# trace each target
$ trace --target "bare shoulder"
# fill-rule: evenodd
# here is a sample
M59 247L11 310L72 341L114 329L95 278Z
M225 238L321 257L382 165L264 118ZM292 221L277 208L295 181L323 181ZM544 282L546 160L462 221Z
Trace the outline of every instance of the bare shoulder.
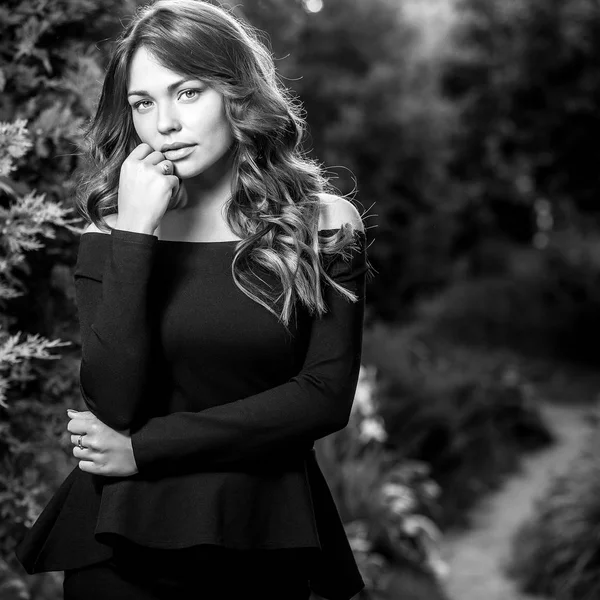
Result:
M320 201L319 230L339 229L344 225L350 223L355 230L364 231L364 225L357 209L351 202L344 198L333 194L320 194Z
M110 234L110 231L104 231L100 229L92 222L83 230L83 234L90 233L97 233ZM116 214L112 214L105 217L106 223L111 227L115 228L118 215Z

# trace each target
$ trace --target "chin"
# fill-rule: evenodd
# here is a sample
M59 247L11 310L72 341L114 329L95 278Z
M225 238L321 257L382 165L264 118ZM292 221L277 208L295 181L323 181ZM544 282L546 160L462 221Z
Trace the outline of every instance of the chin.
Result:
M181 179L189 179L197 176L202 174L207 168L203 166L193 165L187 165L183 164L179 165L176 163L174 163L174 174Z
M209 162L197 163L191 162L187 164L183 160L180 164L174 163L174 168L175 174L181 179L190 179L205 174L209 175L211 177L226 170L229 167L223 162L224 157L218 157Z

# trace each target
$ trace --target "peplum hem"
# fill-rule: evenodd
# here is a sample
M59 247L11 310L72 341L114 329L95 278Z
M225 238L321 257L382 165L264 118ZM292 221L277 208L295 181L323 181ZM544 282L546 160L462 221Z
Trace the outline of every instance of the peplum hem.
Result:
M60 486L15 550L15 555L28 574L79 568L112 558L112 548L96 540L94 534L102 493L103 477L84 472L77 465Z
M238 550L311 547L320 547L309 487L305 470L302 465L298 471L276 471L258 474L238 471L218 472L194 472L152 479L137 476L109 481L104 485L94 535L102 544L113 545L122 537L139 545L152 548L179 549L205 544L216 545Z
M156 481L130 481L94 475L75 467L51 499L15 551L15 555L28 574L79 568L113 558L115 547L131 542L148 547L175 549L209 544L238 549L315 548L315 557L311 564L310 583L312 589L324 598L347 599L358 593L364 585L331 493L312 450L308 455L302 471L285 472L271 478L241 473L197 473L181 485L181 479L165 479L162 486ZM180 530L176 523L191 523L195 521L203 526L192 532ZM198 520L199 508L210 510ZM167 506L173 519L167 519ZM177 529L161 523L161 519ZM268 506L275 510L271 516Z

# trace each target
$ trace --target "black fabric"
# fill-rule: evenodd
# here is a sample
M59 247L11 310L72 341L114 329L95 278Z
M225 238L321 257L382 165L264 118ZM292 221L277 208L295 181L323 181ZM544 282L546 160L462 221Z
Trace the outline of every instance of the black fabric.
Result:
M313 441L340 429L347 423L359 374L367 265L364 232L355 231L356 244L348 257L339 255L327 263L329 275L360 298L351 303L329 285L323 289L328 311L322 318L312 317L300 306L288 328L236 287L230 271L236 242L176 242L159 240L156 236L114 229L111 234L91 233L83 235L74 274L82 338L81 391L87 406L99 419L115 429L129 429L139 473L127 478L92 475L75 468L49 503L19 547L16 554L28 573L79 568L112 558L115 545L124 540L146 547L177 550L206 544L237 550L312 549L311 587L325 598L346 600L364 587L332 498L312 450Z
M298 562L294 553L286 554L279 551L235 551L218 548L201 548L188 550L164 550L142 549L119 552L110 560L78 569L66 570L63 583L64 600L172 600L176 598L180 600L238 600L245 597L258 598L262 600L308 600L311 592L302 564Z

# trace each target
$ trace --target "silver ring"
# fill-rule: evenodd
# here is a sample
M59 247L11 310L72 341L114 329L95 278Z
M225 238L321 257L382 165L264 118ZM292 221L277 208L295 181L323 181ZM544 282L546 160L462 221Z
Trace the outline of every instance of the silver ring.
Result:
M84 434L79 434L79 438L78 439L77 444L80 449L85 449L85 448L82 444L82 438Z
M168 163L164 163L162 166L163 173L166 175L170 174L171 172L171 165Z

